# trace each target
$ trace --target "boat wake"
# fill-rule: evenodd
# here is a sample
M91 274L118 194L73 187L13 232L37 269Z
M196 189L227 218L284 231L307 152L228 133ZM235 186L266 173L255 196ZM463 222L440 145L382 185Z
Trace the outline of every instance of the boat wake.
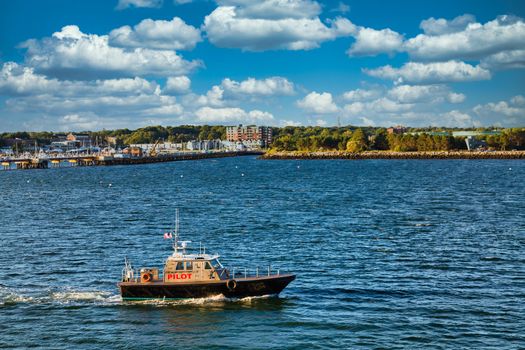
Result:
M0 307L5 306L9 306L19 304L81 304L85 303L108 304L121 303L121 299L120 295L115 294L105 291L98 291L80 290L68 289L57 291L49 291L37 294L31 293L23 289L16 289L2 286L0 289Z
M51 293L50 297L52 301L63 303L86 302L100 302L107 303L121 301L120 295L115 295L109 292L99 291L80 291L70 290L68 291L64 291Z
M235 304L233 303L249 304L257 300L265 299L274 297L276 297L272 295L258 296L254 296L242 298L229 298L221 294L202 298L169 299L158 299L144 300L122 301L123 304L133 304L146 305L165 306L192 305L199 306L208 305L212 306L223 305L228 303Z
M29 296L25 296L21 294L18 293L10 288L1 286L0 289L0 306L4 306L17 304L22 303L29 303L34 302L34 298Z
M71 305L79 305L92 304L109 306L112 305L129 305L131 304L165 306L184 305L195 305L199 306L206 305L223 305L227 303L248 304L264 299L275 297L271 295L240 298L228 298L221 294L209 297L201 298L177 299L158 299L135 301L123 301L120 295L106 291L84 290L79 290L68 288L61 290L56 290L34 295L25 290L19 290L12 288L0 286L0 307L21 304L48 304Z

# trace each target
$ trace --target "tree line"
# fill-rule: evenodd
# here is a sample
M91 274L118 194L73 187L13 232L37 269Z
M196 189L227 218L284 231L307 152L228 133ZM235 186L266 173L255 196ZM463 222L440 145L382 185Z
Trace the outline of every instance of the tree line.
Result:
M82 134L88 134L92 140L99 140L102 144L109 137L115 137L118 144L123 146L131 144L148 143L153 143L159 140L176 143L185 142L192 140L203 140L226 139L226 126L194 125L182 125L173 127L153 126L141 128L135 130L123 129L82 132ZM0 146L5 145L5 139L36 140L39 145L45 145L49 144L56 139L57 133L49 132L9 132L0 134Z
M368 150L413 151L439 151L462 150L468 149L464 137L453 137L451 133L454 129L438 130L425 130L413 129L402 134L389 134L385 128L375 128L369 127L365 128L347 127L328 128L318 127L286 127L274 130L274 138L271 148L277 151L339 151L360 152ZM525 128L516 128L512 129L503 129L499 135L477 135L476 139L485 141L489 148L497 150L525 149Z
M413 128L402 134L389 134L385 128L373 127L358 128L353 126L337 127L289 127L273 128L273 141L270 148L279 151L329 151L333 150L357 152L368 150L413 151L437 151L460 150L466 149L465 137L454 137L450 135L459 128ZM131 130L127 129L105 130L85 133L89 134L92 140L98 140L102 143L109 137L117 138L117 144L122 146L141 143L153 143L159 140L178 143L193 140L201 140L226 139L226 126L192 125L182 125L180 126L152 126ZM525 149L525 128L502 129L500 134L494 135L480 135L475 137L480 140L484 140L489 148L497 150ZM14 132L0 134L0 146L6 145L4 140L9 139L36 140L39 145L50 144L56 137L56 133L48 132ZM490 131L490 129L469 129L475 131Z

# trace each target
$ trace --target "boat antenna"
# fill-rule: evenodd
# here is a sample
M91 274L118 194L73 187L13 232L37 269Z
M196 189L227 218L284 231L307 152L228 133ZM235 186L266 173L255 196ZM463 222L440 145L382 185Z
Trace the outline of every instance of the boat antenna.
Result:
M173 240L174 238L173 244L173 246L176 254L177 251L178 242L179 224L179 210L180 209L176 208L175 226L175 230Z

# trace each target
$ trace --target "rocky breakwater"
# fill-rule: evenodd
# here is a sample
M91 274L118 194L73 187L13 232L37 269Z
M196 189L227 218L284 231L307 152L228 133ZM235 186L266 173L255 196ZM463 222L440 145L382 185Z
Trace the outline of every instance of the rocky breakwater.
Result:
M525 151L476 151L472 152L466 151L428 151L422 152L418 151L414 152L370 151L356 153L341 151L330 151L308 152L295 151L277 152L271 151L261 156L261 159L355 159L353 160L362 159L525 159Z

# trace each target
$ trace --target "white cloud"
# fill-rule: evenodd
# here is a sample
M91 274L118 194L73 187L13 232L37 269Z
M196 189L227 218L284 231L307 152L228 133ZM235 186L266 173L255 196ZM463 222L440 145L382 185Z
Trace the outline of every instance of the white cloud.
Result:
M447 127L473 127L480 126L479 122L475 120L467 113L462 112L457 110L453 110L448 112L440 114L439 122L436 120L433 121L433 125L437 125Z
M350 12L350 7L349 5L345 3L340 1L337 7L332 9L331 12L338 12L344 14Z
M464 30L450 33L443 33L443 30L437 30L444 34L438 35L429 35L421 34L408 40L405 44L405 48L413 59L430 60L473 59L481 59L493 54L505 51L520 50L525 48L525 22L520 18L509 16L501 16L496 19L483 24L477 23L469 23Z
M253 78L249 78L243 81L239 82L227 78L222 81L221 86L224 90L235 95L267 96L278 95L290 95L294 94L294 84L282 77L271 77L266 79L258 80Z
M76 114L71 114L65 115L59 119L60 130L64 131L77 130L94 130L100 126L100 117L93 113L86 113L82 115Z
M296 127L297 126L301 126L302 124L301 122L292 120L280 120L280 125L285 127L288 126L292 126Z
M310 18L318 16L321 11L321 7L316 1L306 0L260 0L256 1L250 0L218 0L219 5L227 7L227 6L236 7L237 11L237 16L241 18L264 19L268 19L272 20L290 18Z
M452 20L448 20L443 18L436 19L432 17L428 19L421 22L420 27L426 35L440 35L454 33L462 31L470 24L475 22L475 16L468 14L456 17Z
M403 36L396 32L389 29L376 30L371 28L366 28L360 27L355 35L356 41L347 52L349 56L359 56L376 55L380 53L387 53L391 54L402 49L403 41Z
M6 95L25 95L35 93L43 93L50 90L57 90L59 84L56 79L49 79L42 75L35 74L32 68L21 66L14 62L7 62L2 66L2 70L0 72L0 93Z
M190 50L194 48L196 44L202 40L199 29L187 24L180 18L174 17L171 21L147 19L143 20L132 28L129 26L125 26L112 30L109 34L109 45L117 47L138 48L145 48L167 50Z
M374 69L365 69L364 72L369 75L374 77L393 80L397 83L414 83L418 84L423 83L458 82L470 81L487 80L491 78L491 73L487 70L478 66L473 66L464 62L454 61L446 62L423 63L415 62L409 62L405 64L400 68L394 68L389 65Z
M272 121L274 118L272 114L258 110L254 110L247 112L240 108L219 108L203 107L194 112L200 122L211 123L237 122L252 123Z
M205 18L203 27L210 42L216 46L230 48L238 48L249 51L258 51L283 49L294 50L306 50L319 47L322 42L336 39L341 36L347 36L355 31L355 27L348 19L340 18L330 21L330 26L324 25L318 17L308 17L312 14L303 8L300 12L291 11L296 15L290 14L288 10L305 1L281 0L270 2L264 2L263 6L269 3L277 3L271 16L260 16L259 10L253 10L253 6L246 6L247 1L234 1L240 6L220 6ZM281 12L283 5L286 11ZM256 15L260 17L251 17Z
M157 107L147 109L142 112L146 115L153 115L157 116L162 115L179 115L183 113L184 112L184 108L179 104L175 103L170 103L172 104L168 104Z
M215 85L205 94L207 95L202 95L198 96L195 102L201 106L210 106L219 107L224 105L224 101L223 98L224 94L224 90L222 87ZM192 100L193 98L191 95L189 100Z
M392 100L386 97L383 97L366 104L366 109L374 112L383 113L397 113L411 110L415 106L410 103L404 103Z
M64 97L77 96L92 96L119 95L160 94L160 88L155 82L151 82L139 77L131 78L85 81L79 81L59 80L35 73L33 68L21 66L13 62L7 62L3 66L0 72L0 93L10 96L17 96L47 94Z
M181 5L190 3L194 0L175 0L173 1L175 5Z
M515 96L510 100L511 104L519 106L525 105L525 97L521 95L516 95L518 96Z
M491 114L494 114L501 117L506 117L515 118L521 120L521 123L525 122L525 109L521 103L520 104L522 96L516 96L509 102L505 101L501 101L494 103L490 103L483 105L478 105L473 109L475 113L481 116L487 116Z
M163 0L119 0L118 4L116 8L116 9L120 10L125 9L129 7L146 8L157 8L161 6L162 6Z
M443 95L444 91L448 90L445 86L441 85L400 85L393 88L388 92L388 96L395 100L403 103L420 102L433 100L437 95Z
M327 121L323 119L317 119L315 122L316 125L318 126L325 127L327 125Z
M314 91L310 93L301 100L297 101L297 105L301 108L309 112L320 114L326 114L338 112L338 108L333 101L332 96L329 92L318 93Z
M452 92L448 94L447 99L450 103L454 103L455 104L464 102L467 96L461 93L456 93Z
M396 101L403 103L440 103L446 100L451 103L459 103L464 101L466 97L464 94L451 92L448 86L440 84L433 85L401 85L393 87L392 89L388 91L388 97Z
M52 37L39 40L27 40L23 46L27 48L26 63L37 71L44 72L48 75L63 78L87 79L97 77L114 77L135 75L139 76L146 75L163 76L177 74L185 74L195 69L202 64L198 61L186 61L172 51L164 50L154 50L139 48L126 50L108 45L108 35L85 34L75 25L63 27L61 31L54 33Z
M346 100L351 101L365 101L375 99L379 97L382 93L380 90L375 89L369 90L360 89L356 89L354 90L348 91L343 94L343 98Z
M366 104L362 102L355 102L345 105L344 108L343 108L346 113L350 115L358 115L362 113L365 109L366 108Z
M168 77L167 79L165 89L164 87L163 92L173 94L181 94L188 93L190 90L191 84L191 80L186 76L177 76L175 77Z
M521 68L525 68L525 50L511 50L494 54L482 59L480 64L483 68L494 69L506 69Z

